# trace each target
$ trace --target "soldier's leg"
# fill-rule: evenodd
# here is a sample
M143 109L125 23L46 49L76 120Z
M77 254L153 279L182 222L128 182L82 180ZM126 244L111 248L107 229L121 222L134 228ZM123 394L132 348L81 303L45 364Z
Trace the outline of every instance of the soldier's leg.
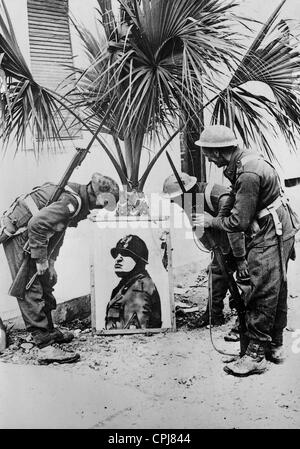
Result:
M27 330L31 332L35 330L48 331L48 320L44 310L45 306L45 302L43 298L43 289L38 276L29 290L25 292L23 298L17 298L19 307ZM13 279L14 279L23 261L23 248L27 238L26 233L23 233L4 243L4 249L11 273ZM35 272L35 265L33 261L30 261L29 274L29 279Z
M246 314L247 334L250 339L265 343L271 342L272 338L271 335L275 320L281 284L281 275L279 253L277 244L272 246L263 248L253 248L249 251L248 258L249 272L253 290L249 302L246 306Z
M209 279L208 277L209 288L211 288L212 306L212 316L218 317L223 316L224 302L227 293L228 287L228 283L221 270L218 263L214 257L212 261L211 266L209 270Z
M270 343L272 339L271 335L275 320L276 313L281 282L280 264L278 246L274 246L263 248L251 248L248 255L248 260L249 272L252 285L252 293L246 305L246 324L247 330L246 335L249 339L249 343L245 355L232 364L226 366L224 369L227 373L237 376L242 377L257 373L261 373L265 371L267 367L265 356L267 347Z
M68 342L73 339L73 334L65 331L63 332L54 328L51 313L52 310L56 308L56 302L52 293L53 288L46 276L36 278L29 290L25 293L23 298L17 298L19 307L27 330L32 334L36 344L40 347L50 344L54 342L61 343ZM14 279L23 260L23 249L24 245L27 240L27 233L23 233L4 243L4 249L11 273L13 279ZM35 273L36 269L34 261L30 261L29 278Z
M272 341L267 353L267 358L275 363L281 363L284 361L285 355L282 347L283 343L283 331L287 324L287 302L288 290L287 281L284 281L281 276L281 282L274 324L271 334ZM294 238L284 242L284 255L285 259L286 271L288 267L288 263L290 256L294 249Z
M226 295L228 289L228 285L227 281L224 277L222 272L216 259L213 256L213 260L208 268L208 293L211 300L211 323L214 325L221 325L225 322L223 313L224 305L224 299ZM196 323L189 327L206 327L209 323L209 303L210 299L208 299L206 309L204 313Z

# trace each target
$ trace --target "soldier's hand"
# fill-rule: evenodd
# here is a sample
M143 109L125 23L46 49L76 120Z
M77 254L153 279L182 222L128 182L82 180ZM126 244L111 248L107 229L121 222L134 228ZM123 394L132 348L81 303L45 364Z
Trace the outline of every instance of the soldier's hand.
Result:
M55 285L57 282L57 273L54 267L54 260L49 259L49 276L50 280L52 283L52 285Z
M211 226L212 221L213 217L209 214L205 212L203 213L193 213L192 215L193 225L197 227L204 227L206 228Z
M36 262L36 266L38 276L39 275L43 275L48 270L49 266L48 260L38 259Z
M241 279L248 279L249 277L249 271L248 264L246 259L242 259L237 261L237 277Z

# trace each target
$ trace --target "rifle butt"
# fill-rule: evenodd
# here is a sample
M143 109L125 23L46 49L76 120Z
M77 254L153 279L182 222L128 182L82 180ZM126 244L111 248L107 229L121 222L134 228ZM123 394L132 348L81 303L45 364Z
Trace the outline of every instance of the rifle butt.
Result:
M29 257L25 256L25 257L18 271L18 272L11 285L8 292L9 295L14 297L21 298L24 296L26 285L28 281L29 269Z

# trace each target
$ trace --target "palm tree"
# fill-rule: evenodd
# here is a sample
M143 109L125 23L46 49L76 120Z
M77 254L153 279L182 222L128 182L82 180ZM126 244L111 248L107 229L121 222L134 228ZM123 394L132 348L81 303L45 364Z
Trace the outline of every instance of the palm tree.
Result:
M111 6L111 0L98 0L100 20L103 39L96 38L88 29L74 21L89 59L89 65L85 70L76 68L77 82L67 95L62 96L36 83L31 74L19 49L3 0L2 1L6 17L0 17L0 51L3 55L1 64L3 85L1 99L3 121L2 136L6 143L15 136L18 147L25 144L26 131L30 129L38 142L38 152L52 135L59 141L60 133L58 122L63 123L63 109L70 111L76 122L95 134L101 129L96 138L114 165L122 182L132 189L142 191L150 171L171 140L188 125L194 127L202 126L202 109L213 106L212 121L216 123L229 123L248 147L254 140L261 150L272 156L264 130L267 126L276 133L275 123L291 145L295 145L294 132L299 132L299 88L294 84L300 75L295 70L300 60L289 25L285 22L277 23L279 12L285 0L281 2L256 38L248 51L241 43L241 35L234 30L234 25L239 19L233 13L236 2L226 0L118 0L121 8L120 18L114 15ZM165 142L157 153L153 155L144 173L140 173L141 154L154 139ZM250 91L246 86L253 80L268 83L274 94L274 99L267 99ZM109 149L103 139L103 132L112 135L115 146L114 150Z

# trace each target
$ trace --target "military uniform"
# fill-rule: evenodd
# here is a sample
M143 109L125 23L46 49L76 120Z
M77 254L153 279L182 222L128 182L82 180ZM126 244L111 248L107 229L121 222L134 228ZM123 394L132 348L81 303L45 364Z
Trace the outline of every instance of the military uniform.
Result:
M282 196L279 179L274 167L256 153L236 149L232 155L224 174L232 183L232 191L221 211L221 216L212 219L212 225L214 229L227 232L245 232L247 241L247 258L252 289L246 308L246 315L247 335L251 341L257 342L263 346L268 342L281 347L283 330L287 322L287 284L284 272L287 268L288 261L293 253L294 243L294 236L300 226L294 221L289 207ZM276 222L281 223L282 235L277 236L276 229L281 225L275 226ZM255 219L257 223L255 232L250 228ZM280 239L282 252L280 256Z
M209 277L208 282L212 289L212 307L211 314L213 323L220 324L224 321L223 314L224 302L228 289L228 280L224 275L214 254L208 272ZM225 258L228 269L235 273L236 269L236 258L244 258L246 254L244 237L243 233L239 232L228 234L224 231L212 230L211 234L214 240L220 247ZM231 189L222 185L214 184L205 186L204 195L204 211L215 217L219 214L222 209L227 202L230 195ZM204 233L200 240L206 248L211 249L205 235L205 228ZM208 304L204 318L208 315Z
M203 205L204 211L215 217L219 214L230 195L231 189L219 184L203 183L197 183L197 178L190 176L185 173L179 173L181 180L187 193L182 194L182 190L175 175L169 176L164 182L162 195L174 201L183 207L192 225L193 221L192 213L203 212L203 210L199 210L200 204L198 195L203 193L204 201ZM224 275L217 261L215 255L209 267L209 284L212 289L211 295L212 297L212 324L223 324L224 320L223 312L224 306L224 299L228 290L228 280ZM228 269L234 272L237 268L236 263L237 259L243 260L246 256L244 234L239 232L227 234L218 230L213 230L210 232L215 242L220 248L226 261ZM211 249L209 241L205 233L205 229L195 227L194 230L196 236L207 249ZM195 325L201 327L208 324L209 320L208 305L206 311Z
M159 294L153 281L146 270L142 270L144 271L132 273L125 282L122 280L112 293L111 298L107 306L105 324L106 329L157 328L161 328L161 306Z
M46 259L51 252L51 260L56 260L64 237L65 231L68 226L77 226L78 222L87 217L89 210L86 186L70 183L57 201L45 207L55 188L55 184L47 183L35 189L29 194L19 197L4 215L6 225L9 230L3 244L4 249L13 280L14 279L22 263L24 255L23 247L28 239L31 256L28 278L29 280L36 271L35 263L37 259ZM23 297L17 299L27 330L31 332L47 332L53 329L53 325L50 311L56 308L56 302L53 293L53 285L49 278L49 272L42 276L37 276L30 289L25 292Z

